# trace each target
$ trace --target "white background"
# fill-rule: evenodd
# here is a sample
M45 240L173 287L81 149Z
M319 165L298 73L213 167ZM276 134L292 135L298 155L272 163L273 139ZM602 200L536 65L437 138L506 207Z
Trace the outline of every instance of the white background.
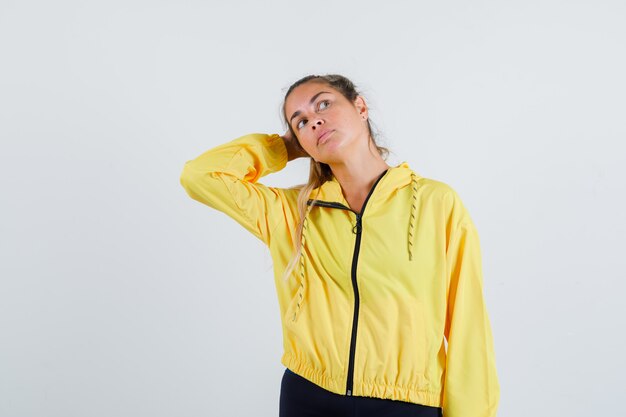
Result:
M371 105L371 116L384 135L381 143L394 151L388 163L407 161L418 174L448 183L461 195L480 233L486 297L491 321L502 394L499 417L620 415L626 386L624 316L626 255L625 232L626 3L617 0L559 1L278 1L0 1L0 417L277 416L282 366L281 328L269 253L262 243L228 217L188 198L178 181L184 163L210 148L250 132L283 133L279 110L285 90L295 80L310 73L341 73L353 79ZM307 181L308 163L302 159L263 179L267 185L287 186Z

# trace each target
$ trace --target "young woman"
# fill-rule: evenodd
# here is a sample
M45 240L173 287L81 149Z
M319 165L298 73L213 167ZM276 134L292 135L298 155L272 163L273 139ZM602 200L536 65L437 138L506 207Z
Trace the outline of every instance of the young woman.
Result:
M283 113L288 129L285 134L249 134L216 147L185 163L180 181L190 197L230 216L267 245L273 258L275 281L282 321L284 353L280 362L286 367L280 394L280 417L391 416L495 417L500 395L490 322L484 300L479 236L469 214L456 192L448 184L418 175L406 162L391 167L384 161L388 150L377 145L370 125L367 105L351 81L340 75L306 76L292 85L284 96ZM310 158L309 183L291 188L270 187L258 182L261 177L284 168L288 161L301 157Z

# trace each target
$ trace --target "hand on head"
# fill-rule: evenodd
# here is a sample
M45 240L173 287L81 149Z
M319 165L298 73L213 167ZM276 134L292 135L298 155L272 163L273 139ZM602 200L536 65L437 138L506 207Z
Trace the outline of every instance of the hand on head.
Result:
M311 157L298 143L296 138L292 134L290 129L289 129L281 136L286 146L288 154L288 160L290 161L297 158L304 157Z

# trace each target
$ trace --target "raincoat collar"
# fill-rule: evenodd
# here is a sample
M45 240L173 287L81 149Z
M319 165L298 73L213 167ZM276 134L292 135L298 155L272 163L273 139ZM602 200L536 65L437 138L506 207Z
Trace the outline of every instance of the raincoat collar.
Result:
M412 174L417 175L412 171L407 162L401 162L401 163L388 169L377 184L367 204L367 208L376 203L376 201L396 190L410 184L412 180ZM349 207L349 206L343 194L341 185L333 174L332 178L320 186L312 190L310 194L309 200L323 201L329 203L339 203Z

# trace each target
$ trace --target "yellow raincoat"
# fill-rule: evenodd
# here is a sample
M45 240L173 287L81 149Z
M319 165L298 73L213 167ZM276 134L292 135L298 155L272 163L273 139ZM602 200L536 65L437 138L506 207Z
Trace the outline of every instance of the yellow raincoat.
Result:
M495 417L500 395L491 328L483 295L482 268L478 234L470 216L456 192L446 183L419 176L404 162L385 171L371 189L360 215L350 208L335 177L311 192L309 202L314 206L306 218L302 237L303 255L288 282L281 278L294 250L291 237L297 226L297 190L265 186L259 179L286 166L288 159L284 140L277 134L249 134L211 149L185 164L179 181L190 197L231 217L267 245L273 260L275 282L282 322L284 352L281 361L284 366L321 387L334 393L405 401L443 408L444 417Z

